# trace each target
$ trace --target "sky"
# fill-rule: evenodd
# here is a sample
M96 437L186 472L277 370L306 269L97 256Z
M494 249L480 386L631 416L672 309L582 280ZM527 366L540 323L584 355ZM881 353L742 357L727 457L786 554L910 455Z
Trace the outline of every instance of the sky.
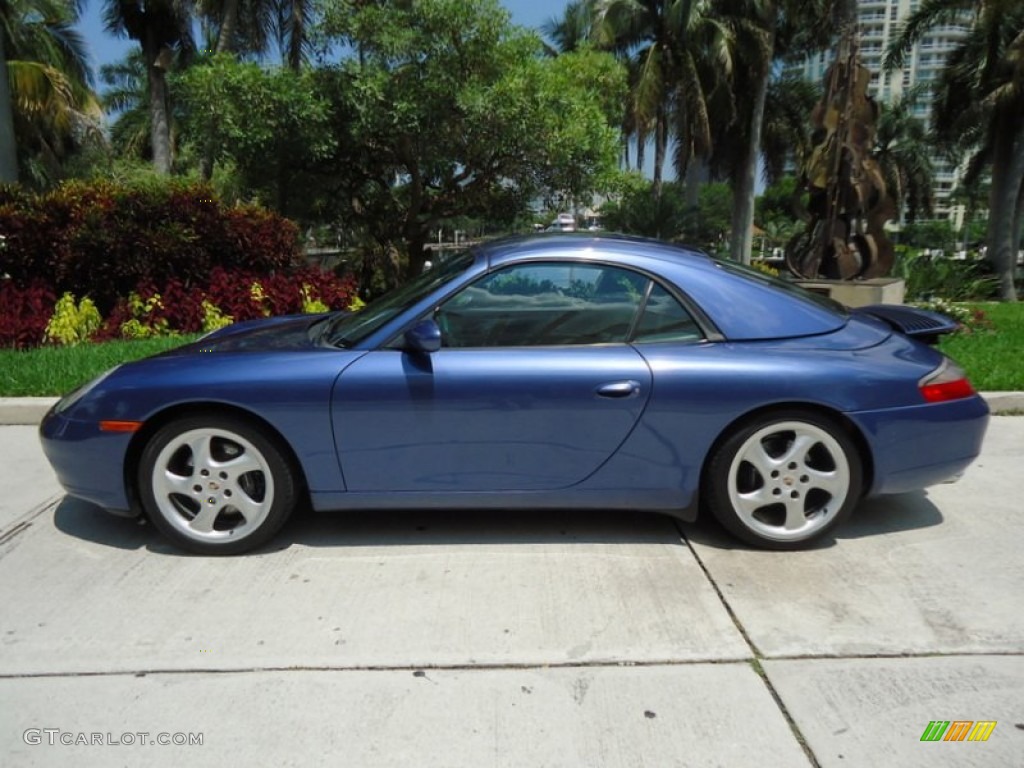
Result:
M104 64L119 60L137 43L124 39L116 38L106 33L102 20L102 10L105 4L102 0L89 0L83 14L80 29L89 45L94 67L97 69ZM501 4L512 13L512 22L518 25L537 28L552 18L561 16L568 0L505 0Z

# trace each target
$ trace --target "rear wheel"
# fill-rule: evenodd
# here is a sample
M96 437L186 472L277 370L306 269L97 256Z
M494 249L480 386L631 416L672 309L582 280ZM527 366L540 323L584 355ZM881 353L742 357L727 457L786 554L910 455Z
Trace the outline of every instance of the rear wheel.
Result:
M266 542L280 529L296 505L297 493L294 475L280 448L259 429L240 418L214 415L194 415L171 422L160 429L147 444L141 457L138 480L142 503L150 519L162 533L180 547L200 554L237 554L254 548Z
M793 549L802 547L826 534L848 516L861 495L862 467L856 447L843 429L831 419L810 412L790 411L761 416L736 429L717 449L708 465L707 502L712 512L725 528L748 543L771 549Z

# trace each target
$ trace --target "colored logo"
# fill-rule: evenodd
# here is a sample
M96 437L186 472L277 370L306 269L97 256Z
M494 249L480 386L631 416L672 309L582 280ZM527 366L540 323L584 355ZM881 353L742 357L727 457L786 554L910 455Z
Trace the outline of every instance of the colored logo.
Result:
M930 721L921 736L920 741L987 741L997 725L997 721Z

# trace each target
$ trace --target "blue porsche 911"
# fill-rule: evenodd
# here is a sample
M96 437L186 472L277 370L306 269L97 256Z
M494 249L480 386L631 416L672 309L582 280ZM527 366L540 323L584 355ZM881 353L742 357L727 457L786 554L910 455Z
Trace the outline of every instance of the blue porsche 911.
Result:
M928 344L955 326L946 317L895 305L851 310L753 270L682 247L620 236L549 235L492 242L447 260L357 313L280 317L235 324L173 351L115 368L60 399L39 427L45 451L67 493L125 514L144 514L179 547L205 554L236 554L266 543L301 504L320 510L431 508L493 509L554 508L653 510L691 520L704 508L745 542L773 549L799 548L830 532L864 496L912 491L954 478L979 454L989 412L959 367Z

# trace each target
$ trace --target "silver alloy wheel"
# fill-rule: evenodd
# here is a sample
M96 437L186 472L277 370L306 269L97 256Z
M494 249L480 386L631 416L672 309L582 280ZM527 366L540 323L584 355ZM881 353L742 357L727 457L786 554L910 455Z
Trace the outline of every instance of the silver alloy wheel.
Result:
M794 542L809 538L831 523L846 502L851 490L851 468L847 456L839 442L826 429L801 421L784 421L771 424L755 432L745 440L731 461L728 476L728 498L740 522L758 536L778 542Z
M167 522L189 539L199 542L213 543L241 539L258 530L269 514L274 500L274 481L267 459L250 441L232 431L221 428L200 428L186 431L170 440L159 453L154 463L151 477L153 497L161 515Z

